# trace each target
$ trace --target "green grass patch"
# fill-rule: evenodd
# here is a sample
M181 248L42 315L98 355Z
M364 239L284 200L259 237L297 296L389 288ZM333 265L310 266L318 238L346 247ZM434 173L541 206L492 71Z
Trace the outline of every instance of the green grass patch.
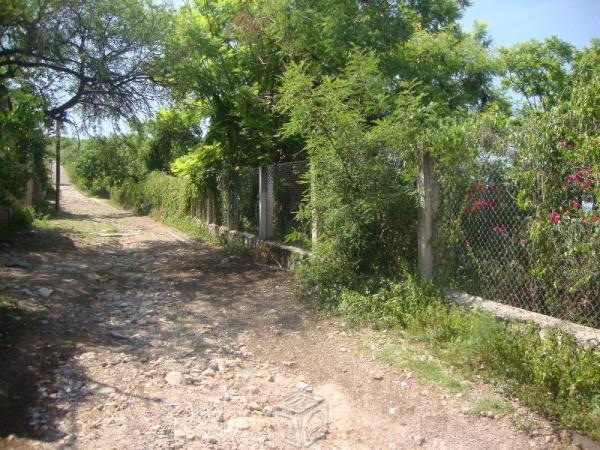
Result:
M0 310L7 310L14 309L16 306L16 302L13 298L9 296L9 294L4 291L0 290Z
M398 368L409 370L415 374L420 379L432 385L438 386L451 392L461 392L465 389L462 381L454 372L452 368L445 364L432 358L431 355L425 354L403 344L401 346L392 344L385 347L375 356L380 361Z
M102 230L102 233L109 234L115 234L120 232L120 229L114 225L110 225Z
M505 400L497 396L491 395L487 395L478 399L475 403L473 411L478 414L485 412L491 412L497 415L505 415L513 411L512 405Z

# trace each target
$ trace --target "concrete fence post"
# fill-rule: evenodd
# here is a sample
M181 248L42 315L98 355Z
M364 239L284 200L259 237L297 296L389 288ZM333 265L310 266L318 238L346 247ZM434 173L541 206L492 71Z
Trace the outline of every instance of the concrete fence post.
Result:
M214 192L210 188L207 193L206 202L206 220L208 224L211 224L215 223L215 211Z
M316 247L318 239L318 233L319 229L318 216L315 205L317 196L317 179L316 172L312 160L309 167L310 173L310 195L312 223L311 226L311 238L313 250Z
M228 187L228 208L227 225L230 230L238 230L239 226L238 213L238 204L236 196L235 190L231 182Z
M440 191L439 186L434 169L434 163L431 156L425 152L420 155L417 170L418 206L418 262L420 273L424 281L431 281L434 279L436 270L436 258L434 246L434 241L437 234L437 215L440 204Z
M273 182L273 166L261 166L259 169L259 239L269 240L273 238L273 205L274 201Z

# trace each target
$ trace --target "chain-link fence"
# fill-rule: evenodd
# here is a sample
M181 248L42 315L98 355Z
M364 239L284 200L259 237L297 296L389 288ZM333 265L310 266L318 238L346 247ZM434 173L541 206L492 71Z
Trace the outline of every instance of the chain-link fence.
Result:
M274 238L278 240L282 240L299 245L303 245L306 241L307 233L302 222L298 218L298 213L308 186L305 176L308 170L308 165L307 161L292 161L294 162L281 163L273 165L273 191L274 195L273 212L273 230Z
M441 272L452 286L468 293L521 308L594 327L600 328L600 281L599 266L596 257L600 236L598 223L588 219L586 215L550 214L546 217L536 217L535 212L519 206L515 187L484 178L480 181L474 181L471 186L445 192L443 200L444 207L440 222Z

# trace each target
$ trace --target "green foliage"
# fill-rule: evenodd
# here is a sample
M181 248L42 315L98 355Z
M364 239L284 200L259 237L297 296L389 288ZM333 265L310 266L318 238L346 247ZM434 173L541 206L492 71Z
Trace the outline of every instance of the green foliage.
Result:
M150 210L154 213L162 217L170 217L175 218L184 217L188 211L187 190L186 181L176 177L169 176L161 172L154 171L149 174L143 182L141 188L141 195L144 209Z
M24 207L18 208L14 210L9 224L9 228L14 231L18 230L22 230L31 228L34 223L36 219L36 212L32 206L28 206Z
M568 92L570 79L569 69L574 57L574 47L556 37L550 37L541 42L534 40L518 44L510 48L501 48L500 52L505 71L505 76L502 81L503 86L523 96L528 107L536 109L542 109L546 110L555 104L557 99L564 97Z
M374 56L357 53L349 62L343 77L325 77L319 82L312 76L305 73L302 66L291 66L286 73L281 90L282 97L277 107L291 117L283 130L289 135L300 134L304 136L311 163L310 175L311 187L310 201L301 214L309 221L314 214L318 217L320 232L318 257L345 265L359 273L390 273L410 260L414 247L414 229L416 214L412 198L413 188L406 180L400 167L393 163L400 158L392 151L398 147L392 140L392 133L386 133L385 122L370 122L368 117L376 117L392 107L388 98L384 95L383 80L377 68L378 60ZM416 106L407 114L419 114Z
M178 108L163 109L158 112L155 118L146 124L146 130L149 135L145 150L144 158L146 166L149 171L156 170L163 171L168 170L170 165L175 159L184 155L199 142L202 133L200 127L200 118L194 108Z
M219 144L207 145L200 144L189 153L175 160L171 166L171 170L175 175L186 178L189 182L191 196L202 196L206 194L210 191L214 192L217 187L217 177L223 172L223 150Z
M140 155L140 138L136 135L116 136L100 137L87 141L76 154L70 153L67 165L72 167L72 174L75 182L81 184L84 189L92 193L105 195L116 186L121 186L127 180L139 181L145 175L145 168Z
M13 91L10 108L6 110L0 109L0 207L12 206L15 200L22 197L25 193L26 181L33 177L43 181L47 178L43 160L45 143L42 128L44 118L41 104L33 97L20 91Z

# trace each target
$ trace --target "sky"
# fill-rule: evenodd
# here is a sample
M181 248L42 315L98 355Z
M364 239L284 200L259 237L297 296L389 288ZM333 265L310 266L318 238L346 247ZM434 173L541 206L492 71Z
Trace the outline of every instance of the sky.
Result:
M547 37L555 35L579 48L588 46L592 38L600 38L600 0L472 0L472 6L467 9L461 22L465 30L471 30L474 19L487 22L489 32L496 46L509 46L532 39L542 40Z

